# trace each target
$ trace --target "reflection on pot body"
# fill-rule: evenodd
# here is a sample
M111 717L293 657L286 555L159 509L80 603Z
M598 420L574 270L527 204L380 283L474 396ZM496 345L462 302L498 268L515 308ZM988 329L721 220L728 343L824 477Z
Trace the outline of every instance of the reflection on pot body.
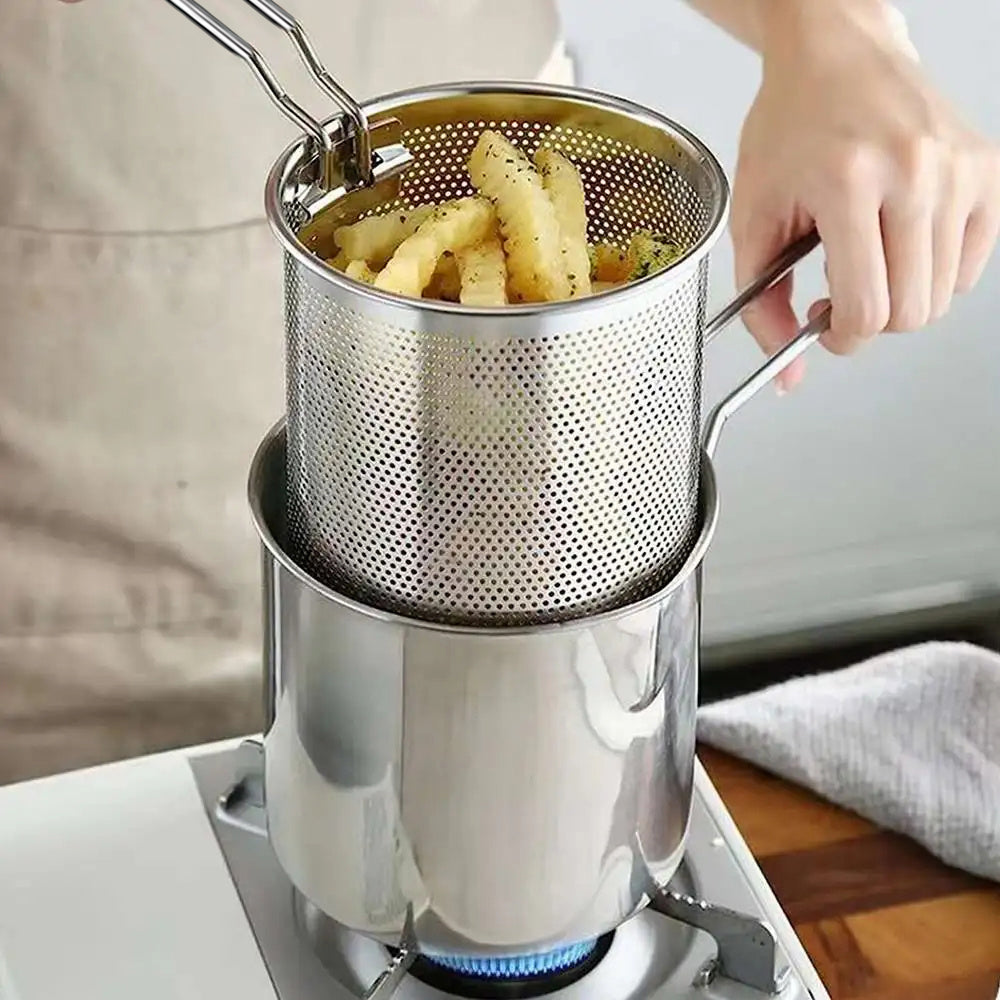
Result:
M567 624L533 629L451 629L385 615L340 598L305 576L283 553L284 439L280 430L264 441L252 473L251 500L263 539L273 718L265 739L267 810L270 836L279 860L298 889L333 919L360 932L397 943L412 904L418 945L426 952L526 953L596 936L619 925L645 903L649 880L668 881L682 856L692 794L699 620L699 564L715 522L715 498L709 465L704 540L672 590L629 609Z

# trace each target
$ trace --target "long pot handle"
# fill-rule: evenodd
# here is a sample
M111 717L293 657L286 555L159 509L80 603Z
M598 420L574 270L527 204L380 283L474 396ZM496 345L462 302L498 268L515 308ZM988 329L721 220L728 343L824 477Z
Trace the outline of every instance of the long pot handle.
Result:
M710 459L714 457L724 426L732 415L814 344L829 327L831 310L829 306L803 326L796 337L766 362L719 403L711 412L706 423L703 439L703 449ZM706 346L738 317L753 301L792 271L795 266L818 246L820 241L818 233L814 229L788 246L764 272L707 322L704 338Z

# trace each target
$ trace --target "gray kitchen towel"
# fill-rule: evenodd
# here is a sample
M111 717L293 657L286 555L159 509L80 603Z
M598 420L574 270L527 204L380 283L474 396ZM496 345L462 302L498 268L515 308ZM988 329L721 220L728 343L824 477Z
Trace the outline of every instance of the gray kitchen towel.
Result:
M809 789L829 801L860 814L880 826L910 836L948 864L1000 882L1000 654L965 643L926 643L893 651L837 672L797 678L761 691L705 706L699 711L698 738L708 744Z

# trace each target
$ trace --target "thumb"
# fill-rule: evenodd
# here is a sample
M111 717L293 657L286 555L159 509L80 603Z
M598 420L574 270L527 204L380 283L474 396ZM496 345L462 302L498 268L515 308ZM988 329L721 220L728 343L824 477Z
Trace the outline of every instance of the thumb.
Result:
M768 358L776 353L797 335L799 326L791 301L794 275L790 274L755 299L744 311L742 318L749 331ZM737 286L743 288L760 275L793 239L788 225L775 222L773 217L767 221L756 218L744 225L734 226L733 237ZM805 360L799 357L774 380L779 393L792 389L803 379L805 372Z

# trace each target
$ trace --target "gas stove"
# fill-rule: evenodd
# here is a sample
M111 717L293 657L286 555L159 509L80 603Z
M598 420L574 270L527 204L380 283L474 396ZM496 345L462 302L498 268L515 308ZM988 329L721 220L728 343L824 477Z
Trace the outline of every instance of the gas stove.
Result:
M706 773L697 765L694 802L685 858L668 890L605 939L548 960L554 969L539 972L542 960L523 960L516 969L500 969L493 963L470 971L387 947L335 924L292 889L262 831L258 746L252 740L177 751L0 789L0 1000L218 1000L389 1000L515 1000L546 995L562 1000L747 1000L772 995L787 1000L830 999Z

